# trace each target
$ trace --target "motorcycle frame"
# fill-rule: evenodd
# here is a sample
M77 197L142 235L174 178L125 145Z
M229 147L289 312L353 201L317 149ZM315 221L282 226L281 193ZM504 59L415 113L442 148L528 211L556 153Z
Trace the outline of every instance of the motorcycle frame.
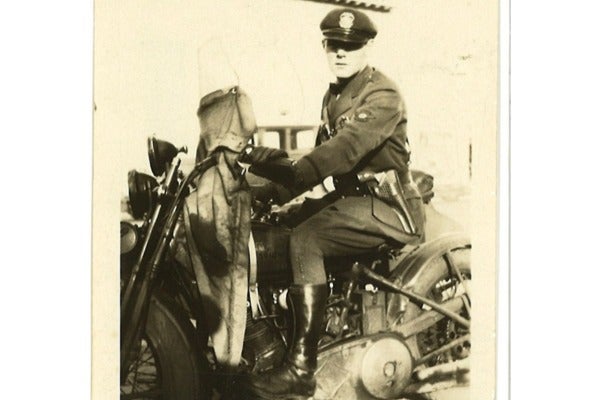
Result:
M149 302L154 290L158 272L165 263L165 258L177 224L190 183L217 163L217 153L198 163L182 183L178 183L178 174L181 161L177 159L174 163L169 163L165 178L160 187L159 203L152 212L145 238L138 257L127 283L121 303L121 382L126 378L129 365L136 351L136 345L141 339L147 318ZM418 278L429 261L435 257L448 253L451 249L470 246L461 238L450 237L436 240L418 247L401 262L392 273L391 280L387 279L368 268L358 264L353 267L354 277L357 281L366 279L377 284L384 292L402 294L408 301L420 305L425 304L433 309L423 313L415 319L402 324L394 331L402 337L406 339L431 326L443 318L447 317L468 328L471 323L458 314L462 307L469 309L470 301L468 294L450 300L440 305L410 291L411 282ZM200 322L203 314L201 302L193 274L176 261L172 259L171 274L164 282L168 293L174 298L181 296L179 304L188 310L193 318ZM414 361L418 364L435 355L431 352ZM460 284L465 284L455 267L450 273L456 274ZM444 350L439 348L434 353Z

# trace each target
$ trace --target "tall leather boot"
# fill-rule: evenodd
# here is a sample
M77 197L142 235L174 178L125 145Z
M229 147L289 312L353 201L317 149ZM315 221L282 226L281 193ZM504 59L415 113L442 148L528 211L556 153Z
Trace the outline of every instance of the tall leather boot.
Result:
M321 325L323 319L328 292L325 284L317 285L295 285L291 286L288 293L290 306L294 321L293 340L287 356L282 366L258 375L252 376L248 381L247 386L250 392L259 398L271 400L307 398L314 395L316 384L314 376L317 366L317 348Z

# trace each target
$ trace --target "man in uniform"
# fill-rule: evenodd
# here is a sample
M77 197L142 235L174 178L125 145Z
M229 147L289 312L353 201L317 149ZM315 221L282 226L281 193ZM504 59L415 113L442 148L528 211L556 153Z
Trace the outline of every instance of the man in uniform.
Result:
M334 9L326 15L320 25L324 37L323 44L329 67L338 80L330 86L323 99L322 121L316 147L309 153L291 164L293 178L284 185L270 184L254 194L260 200L273 200L280 205L329 177L333 177L336 190L328 198L328 205L293 229L290 240L290 246L294 283L289 290L289 301L294 318L294 334L289 352L282 366L261 375L251 377L247 385L253 394L266 399L286 398L290 395L313 396L316 385L314 375L317 365L317 346L328 292L323 257L365 253L385 243L415 243L421 239L423 219L419 195L411 181L409 170L410 153L406 133L406 113L403 101L395 84L383 74L367 64L367 57L377 32L376 27L367 15L354 9ZM379 198L371 188L357 178L359 174L387 172L392 171L403 194L405 207ZM282 156L281 150L256 146L248 155L250 164L259 165ZM406 204L411 213L411 225L406 225Z

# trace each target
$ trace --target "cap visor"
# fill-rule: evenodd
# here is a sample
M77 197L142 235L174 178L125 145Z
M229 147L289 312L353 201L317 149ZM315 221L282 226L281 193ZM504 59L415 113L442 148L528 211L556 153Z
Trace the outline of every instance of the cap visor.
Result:
M351 32L343 30L331 30L322 33L325 39L337 40L345 42L356 43L365 43L372 38L363 33Z

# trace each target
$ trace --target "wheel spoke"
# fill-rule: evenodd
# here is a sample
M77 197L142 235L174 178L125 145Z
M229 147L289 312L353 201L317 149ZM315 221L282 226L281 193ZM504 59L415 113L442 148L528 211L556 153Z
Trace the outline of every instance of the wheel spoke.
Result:
M445 352L450 350L457 345L465 342L470 340L470 334L466 335L458 338L449 343L448 343L428 354L417 360L417 365L423 364L437 356Z
M454 262L453 257L450 252L446 252L443 257L450 269L452 275L456 276L462 286L469 297L470 299L470 295L464 279L462 274L459 270Z
M141 372L139 373L138 374L137 381L135 382L141 382L143 378L144 379L148 380L149 377L153 377L154 381L156 381L156 373L154 372Z
M144 364L151 363L152 358L153 360L153 355L150 351L145 359L141 357L140 358L140 364ZM153 365L154 365L153 361L152 364Z
M470 337L468 328L457 325L454 320L444 319L430 328L417 335L417 345L422 356L418 363L431 366L466 357L470 346ZM452 252L448 251L441 256L446 268L445 273L439 276L437 281L431 285L425 296L438 302L444 302L457 297L461 297L463 301L463 307L459 314L469 321L471 314L470 309L471 304L468 290L468 286L471 275L468 271L461 270L458 266L460 262ZM426 309L421 306L422 311Z
M120 399L123 400L135 399L154 398L158 398L161 396L162 392L160 389L156 388L157 389L151 389L143 392L139 392L122 394L120 395Z
M149 343L143 338L138 349L138 355L132 364L128 375L125 384L121 386L121 399L148 399L161 397L161 390L159 384L157 367L154 353Z
M132 381L132 386L134 387L136 386L138 370L139 370L139 358L135 361L134 366L134 371Z

